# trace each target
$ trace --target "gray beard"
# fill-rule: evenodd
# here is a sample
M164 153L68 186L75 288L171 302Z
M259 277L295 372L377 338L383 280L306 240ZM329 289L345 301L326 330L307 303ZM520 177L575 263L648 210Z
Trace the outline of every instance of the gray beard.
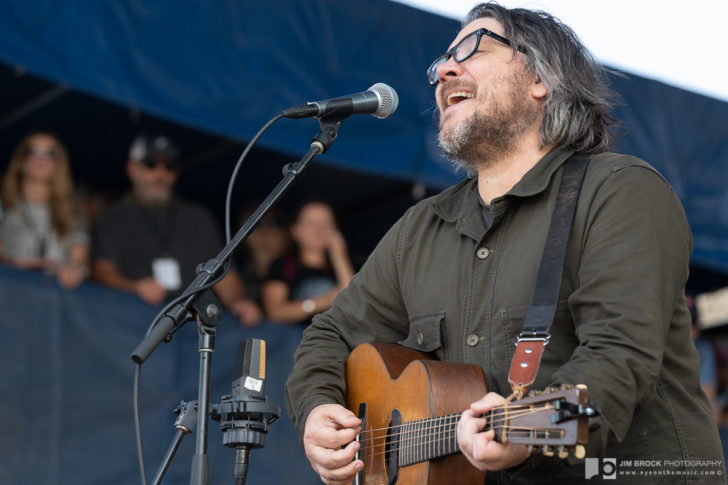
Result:
M172 190L150 189L139 187L134 187L134 194L141 204L148 207L159 207L167 205L172 201Z
M477 173L478 168L491 165L501 157L511 152L516 148L522 137L539 117L539 112L536 106L528 103L524 98L511 93L509 106L495 105L490 115L478 109L469 119L462 122L448 132L443 132L441 127L438 137L438 142L444 154L453 164L458 169L464 169L471 175Z

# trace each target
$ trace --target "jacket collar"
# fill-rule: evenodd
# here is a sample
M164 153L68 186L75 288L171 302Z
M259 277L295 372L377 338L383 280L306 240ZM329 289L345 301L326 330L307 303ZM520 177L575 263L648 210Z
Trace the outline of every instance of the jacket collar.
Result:
M520 197L527 197L536 195L546 190L554 174L574 152L561 147L556 147L550 151L531 169L514 186L506 195L510 195Z
M432 198L432 208L437 215L446 221L455 223L457 231L478 241L483 237L486 228L482 216L481 208L477 186L477 179L473 177L462 181ZM531 169L505 195L494 200L494 205L510 196L519 197L528 197L536 195L546 190L554 174L563 164L573 152L561 147L556 147L549 152Z

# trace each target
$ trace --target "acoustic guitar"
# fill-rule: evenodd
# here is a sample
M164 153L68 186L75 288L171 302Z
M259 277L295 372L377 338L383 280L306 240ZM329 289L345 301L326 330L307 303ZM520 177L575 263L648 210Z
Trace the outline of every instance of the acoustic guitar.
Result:
M484 473L474 468L460 452L456 434L457 425L461 412L487 393L483 370L477 365L441 362L426 354L397 345L387 344L361 344L348 357L346 368L348 408L362 419L362 429L357 439L360 443L358 458L364 461L365 467L355 478L354 483L372 485L440 484L467 485L484 483ZM588 401L588 394L584 385L570 388L553 389L495 408L486 414L488 424L486 428L495 430L497 441L527 445L548 454L557 453L563 459L572 451L579 458L583 457L588 434L588 417L598 414Z

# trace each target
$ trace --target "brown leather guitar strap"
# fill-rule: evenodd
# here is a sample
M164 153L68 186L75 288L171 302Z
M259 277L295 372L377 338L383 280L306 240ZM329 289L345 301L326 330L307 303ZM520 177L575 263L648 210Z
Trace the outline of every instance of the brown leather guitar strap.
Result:
M525 318L522 330L515 342L516 348L511 364L509 375L509 382L513 391L511 398L520 399L536 378L543 351L550 338L549 330L555 314L568 240L581 188L589 159L585 154L573 153L565 163L560 187L551 221L547 238L532 296L531 303Z

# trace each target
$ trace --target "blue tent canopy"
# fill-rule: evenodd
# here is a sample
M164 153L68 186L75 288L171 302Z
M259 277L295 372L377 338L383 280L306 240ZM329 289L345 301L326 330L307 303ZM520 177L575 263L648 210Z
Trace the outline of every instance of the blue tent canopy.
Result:
M20 66L33 74L113 102L240 141L249 139L268 119L289 106L361 91L378 81L396 88L401 101L397 113L383 121L359 115L344 122L338 141L321 160L330 165L443 188L463 176L453 172L436 149L433 92L425 81L424 71L434 57L442 53L458 29L458 22L385 0L350 1L320 0L221 0L214 2L179 2L174 0L97 2L90 0L35 0L31 5L21 0L5 0L0 7L0 60L11 66ZM613 77L614 86L625 102L615 110L626 128L618 149L648 160L662 172L682 199L694 232L694 263L728 273L728 185L725 180L728 155L728 104L636 76ZM285 153L303 153L318 128L314 120L282 121L261 140L264 147ZM84 126L69 113L68 122Z

